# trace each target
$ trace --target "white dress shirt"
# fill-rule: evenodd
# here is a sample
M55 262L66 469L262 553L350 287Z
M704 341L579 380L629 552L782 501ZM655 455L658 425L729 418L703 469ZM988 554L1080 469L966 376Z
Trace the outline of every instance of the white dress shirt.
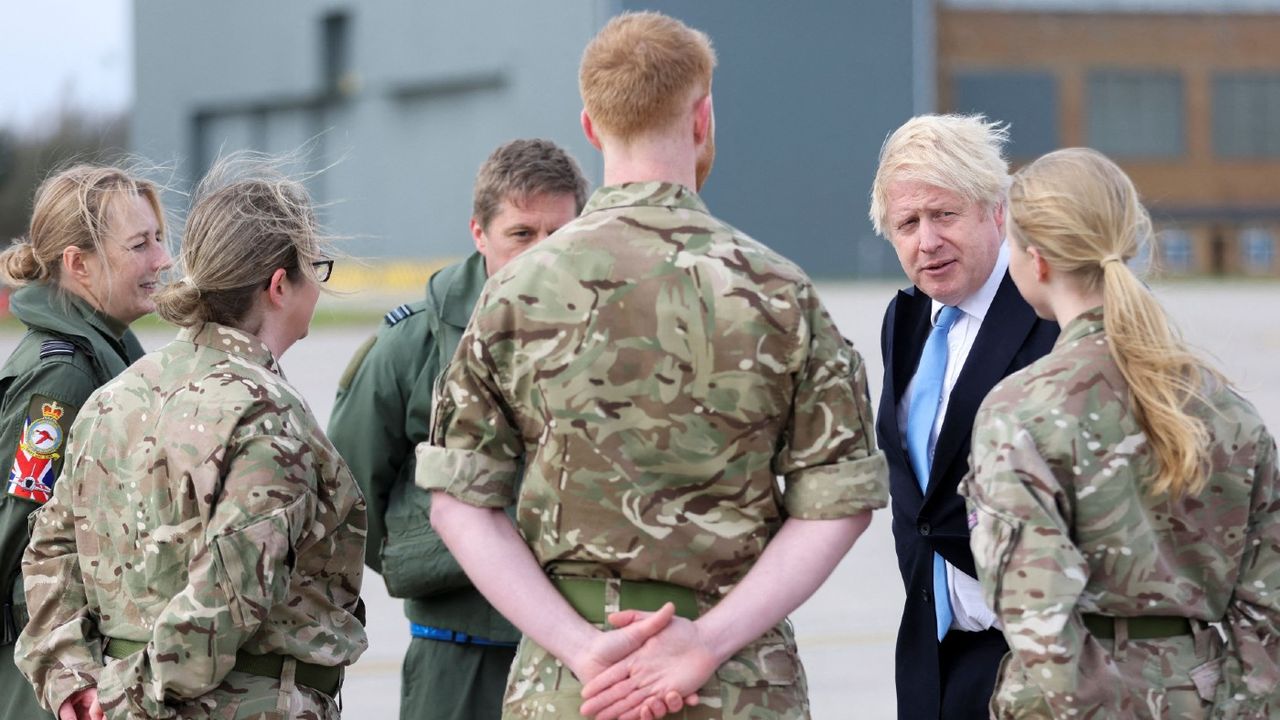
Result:
M951 393L1008 267L1008 244L1003 242L991 274L980 289L957 305L962 313L948 333L948 359L943 384L942 398L928 443L928 450L931 461L940 429L945 419ZM1001 627L995 613L984 603L980 581L946 563L947 579L954 613L952 627L959 630L978 631ZM914 376L904 392L897 409L898 430L905 443L908 414L910 410L910 400L915 381ZM932 306L931 323L935 323L944 305L934 299Z

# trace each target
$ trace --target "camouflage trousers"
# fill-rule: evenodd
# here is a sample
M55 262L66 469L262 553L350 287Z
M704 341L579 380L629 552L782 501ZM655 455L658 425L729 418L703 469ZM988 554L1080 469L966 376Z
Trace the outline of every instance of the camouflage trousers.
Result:
M725 663L699 691L699 705L665 717L672 720L806 720L810 717L806 678L798 654L790 625L785 621L741 650ZM554 720L562 718L579 718L582 685L567 667L535 643L524 637L519 646L508 681L502 716L504 720Z
M169 705L177 718L190 719L247 720L339 720L338 706L333 698L307 687L295 685L292 681L264 677L233 671L228 674L220 685L210 692L191 700ZM123 703L117 710L120 714L107 713L108 720L124 720L130 717Z
M1195 720L1219 716L1213 708L1225 645L1213 628L1198 629L1195 636L1188 635L1152 640L1117 640L1093 638L1104 651L1104 662L1097 667L1080 668L1081 698L1096 697L1098 701L1081 703L1071 716L1082 720L1120 718L1130 719ZM991 704L992 718L996 720L1022 720L1054 717L1045 702L1042 689L1028 679L1022 665L1012 652L1003 658Z

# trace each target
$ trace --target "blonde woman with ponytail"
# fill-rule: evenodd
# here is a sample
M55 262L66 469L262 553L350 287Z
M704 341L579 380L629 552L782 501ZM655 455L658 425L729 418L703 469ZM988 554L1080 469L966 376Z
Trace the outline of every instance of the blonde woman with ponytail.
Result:
M171 264L164 242L164 215L156 186L116 167L76 165L50 176L36 191L29 233L0 254L0 280L14 289L9 307L28 330L0 371L0 458L9 465L5 492L0 495L0 697L0 718L49 718L14 663L15 639L28 620L19 563L28 540L27 516L49 500L61 468L69 427L90 394L144 354L128 325L153 310L152 298L160 273ZM92 702L92 692L69 693L52 706L72 713Z
M996 718L1270 718L1280 714L1280 484L1275 442L1251 405L1183 344L1156 299L1126 264L1151 237L1151 222L1130 179L1108 158L1092 150L1076 148L1049 153L1015 175L1009 202L1010 272L1022 295L1040 316L1058 321L1063 329L1052 353L997 385L985 400L975 423L971 473L963 487L971 509L972 543L984 591L1000 618L1010 647L991 704Z
M36 522L23 564L31 620L18 640L18 664L48 708L81 688L92 687L105 718L337 718L342 670L366 648L361 590L366 506L350 472L279 365L279 358L306 333L331 264L305 187L281 174L265 158L237 157L218 164L196 191L185 229L181 257L184 277L156 294L158 314L182 328L175 341L141 359L90 397L75 424L63 476Z

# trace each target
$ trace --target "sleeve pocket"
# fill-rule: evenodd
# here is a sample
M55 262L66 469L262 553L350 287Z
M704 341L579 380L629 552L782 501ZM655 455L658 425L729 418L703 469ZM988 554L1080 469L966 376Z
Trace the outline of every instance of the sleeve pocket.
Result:
M294 563L294 554L292 544L293 521L289 511L300 502L301 498L289 506L280 509L236 531L216 536L210 544L216 583L225 597L232 620L238 628L252 629L263 622L274 605L284 601Z
M386 540L380 552L383 570L382 574L390 595L397 598L425 597L469 584L465 575L440 538L431 527L429 518L431 498L429 491L407 483L402 483L393 488L386 516L387 526Z
M1001 609L999 601L1002 591L1004 578L1021 534L1022 523L994 510L982 500L981 493L971 493L969 499L970 505L976 516L976 524L971 530L970 544L982 584L984 600L999 617Z

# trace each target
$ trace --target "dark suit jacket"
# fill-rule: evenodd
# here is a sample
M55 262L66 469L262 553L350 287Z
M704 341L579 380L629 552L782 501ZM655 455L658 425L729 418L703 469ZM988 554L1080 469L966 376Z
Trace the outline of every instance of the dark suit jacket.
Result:
M968 470L972 425L977 409L989 390L1000 380L1049 352L1058 334L1058 324L1038 319L1019 294L1007 272L996 294L950 396L946 414L937 439L930 482L922 494L898 429L897 406L915 371L931 325L931 299L914 287L899 293L886 310L881 339L885 371L877 424L878 441L889 462L894 536L898 560L906 591L906 600L897 642L896 663L899 715L904 720L938 718L942 678L948 674L940 665L932 593L932 554L936 552L961 571L976 577L964 500L957 493L958 484ZM996 667L970 669L993 677Z

